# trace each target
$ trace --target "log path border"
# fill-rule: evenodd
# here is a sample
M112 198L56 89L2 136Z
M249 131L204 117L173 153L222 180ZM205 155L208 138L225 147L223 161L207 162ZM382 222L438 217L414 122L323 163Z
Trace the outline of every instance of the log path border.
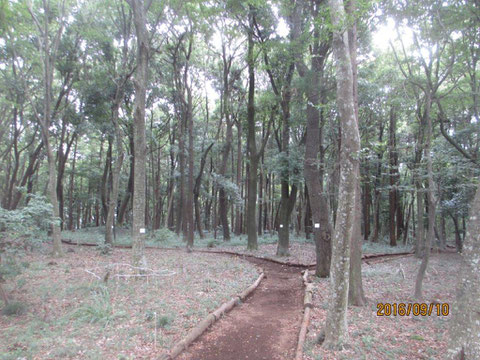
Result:
M303 360L303 350L306 337L308 330L309 323L311 310L313 307L313 284L308 281L309 270L306 269L303 276L303 283L305 287L304 302L304 314L300 329L297 346L295 357L295 360Z

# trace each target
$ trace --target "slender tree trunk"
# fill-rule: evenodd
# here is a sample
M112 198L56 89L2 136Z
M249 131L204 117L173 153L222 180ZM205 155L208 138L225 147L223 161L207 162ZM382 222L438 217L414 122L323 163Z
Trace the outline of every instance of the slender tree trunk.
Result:
M363 200L363 218L364 240L368 242L370 235L370 215L371 195L370 180L368 179L370 175L369 164L367 160L366 165L365 173L367 174L367 178L364 183Z
M362 215L360 173L360 165L358 161L358 166L356 169L355 206L354 227L351 242L349 288L349 304L357 306L361 306L365 305L366 301L363 288L362 277L362 244L361 223ZM346 12L353 20L352 26L348 31L349 52L352 70L352 90L354 105L354 111L357 129L359 128L358 103L358 90L357 81L358 77L357 62L356 58L357 54L357 33L355 13L356 9L356 0L351 0L347 3Z
M458 274L460 275L457 287L457 298L452 310L453 317L450 323L450 332L451 336L449 358L454 359L480 359L480 312L477 310L480 309L480 222L479 213L480 215L480 186L479 186L470 209L470 215L467 227L467 232L464 244L464 250L462 254L462 262L461 269Z
M427 122L427 134L426 145L424 151L427 162L428 190L427 197L428 195L428 231L424 249L422 261L416 278L415 287L415 298L422 299L422 286L424 277L428 264L434 237L434 231L436 212L436 202L435 189L436 189L433 176L433 169L431 152L432 132L432 121L430 116L431 100L430 94L426 94L425 115Z
M241 195L243 199L243 187L242 174L243 170L242 151L242 124L240 120L236 121L237 129L237 156L236 175L237 175L236 179L236 183L239 189L241 189ZM235 205L236 211L235 220L236 218L235 227L235 235L239 236L242 232L242 209L240 204Z
M44 1L44 9L43 24L41 24L33 13L29 7L29 11L41 35L38 38L39 46L43 51L43 89L44 93L43 104L43 117L37 117L41 128L42 139L47 152L48 166L48 187L50 199L53 209L53 215L55 218L55 222L52 226L53 249L52 252L53 256L63 256L63 251L61 241L61 231L58 221L60 217L56 188L57 175L56 170L56 160L49 137L49 130L52 120L51 97L53 85L55 61L63 29L63 3L62 5L60 26L57 31L53 43L50 42L49 18L51 15L50 9ZM38 116L36 112L34 110L35 116Z
M247 215L246 223L248 240L247 249L254 250L258 250L256 218L257 185L258 160L256 141L255 110L254 95L255 97L255 70L253 30L254 29L253 8L250 4L248 18L249 18L248 37L247 60L249 84L248 93L247 116L247 148L249 160Z
M112 137L108 135L108 143L107 152L105 160L104 169L100 186L100 195L102 210L102 218L106 219L108 215L108 205L109 201L108 199L110 190L109 187L109 175L111 167L113 144Z
M146 25L146 13L148 9L145 8L143 0L128 0L133 12L137 44L137 64L134 83L135 87L135 106L133 127L134 141L134 168L133 197L132 240L133 266L146 267L147 263L145 252L145 205L146 151L145 114L145 109L148 63L148 39Z
M130 162L129 179L127 185L126 192L121 202L120 207L118 211L117 222L119 224L123 224L126 216L126 212L131 200L131 196L133 192L134 166L134 156L133 158L134 149L133 138L129 138L131 154L130 158Z
M339 196L335 228L333 238L332 261L329 306L325 326L325 333L324 348L341 348L348 340L347 311L349 288L350 258L350 246L354 233L356 189L358 185L360 138L355 113L353 75L349 49L348 33L342 30L346 17L343 0L329 0L330 12L334 31L333 36L333 49L335 62L337 85L337 104L341 126L340 173Z
M379 188L381 183L382 166L382 162L383 152L379 151L377 152L376 171L374 184L373 207L373 233L371 238L372 242L378 242L379 235L380 229L380 197L381 197ZM380 144L383 140L383 136L384 126L382 121L379 127L379 133L378 140Z
M191 88L189 84L187 87L188 117L187 116L188 135L188 189L186 199L186 206L185 211L186 215L187 235L187 248L192 248L194 243L194 217L193 213L194 209L194 198L193 200L194 192L194 150L193 127L193 108Z
M43 142L42 140L38 146L35 149L29 156L29 160L28 165L25 171L19 186L23 187L28 184L27 193L31 193L33 183L33 179L34 175L38 169L40 161L39 156L40 158L40 153L44 146ZM17 208L22 196L22 192L17 190L14 194L12 202L10 208L13 210Z
M396 168L395 158L396 146L395 142L396 120L396 116L395 111L393 105L390 110L389 142L389 182L390 186L389 195L389 222L390 246L397 246L396 232L396 228L395 219L397 202L396 197L397 193L396 190L396 181L397 177Z
M419 179L417 179L416 184L416 188L417 188L416 192L417 208L417 223L416 240L415 253L415 257L421 258L424 248L424 206L423 202L424 196L423 188Z
M454 223L455 237L455 243L457 252L461 253L462 251L463 245L462 241L460 228L459 226L458 217L455 215L450 214L453 222Z
M120 105L123 97L123 83L121 86L117 85L116 93L114 103L112 107L112 122L114 126L116 145L116 157L113 168L112 177L112 188L108 204L106 224L105 243L112 245L115 233L114 230L114 215L118 200L119 186L120 178L124 155L123 152L123 132L118 121Z
M68 223L67 227L71 232L74 228L74 201L75 179L76 162L77 152L77 143L78 139L76 138L75 140L73 157L72 162L72 167L69 182L69 193L68 216Z

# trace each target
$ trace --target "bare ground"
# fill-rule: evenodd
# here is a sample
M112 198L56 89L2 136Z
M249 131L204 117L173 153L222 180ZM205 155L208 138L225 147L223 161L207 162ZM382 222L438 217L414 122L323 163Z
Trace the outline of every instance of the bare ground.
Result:
M177 251L149 250L147 256L149 267L157 273L139 280L127 276L133 273L128 266L131 254L130 250L116 249L111 256L102 256L94 248L75 247L74 253L68 251L63 258L53 259L46 253L32 253L21 259L27 267L22 274L8 281L5 287L13 300L20 302L26 306L26 312L19 316L0 315L0 359L146 359L157 358L166 353L173 343L184 337L192 327L222 303L244 290L258 277L258 269L242 259ZM103 281L109 264L115 264L111 269L107 285ZM0 310L4 306L0 300Z
M404 360L423 359L444 359L447 349L449 336L448 325L451 315L460 264L460 255L452 253L433 254L424 281L424 299L420 301L413 298L414 283L420 260L413 257L404 257L388 261L362 265L364 291L368 299L368 304L364 307L350 307L348 313L350 345L342 351L327 351L314 342L324 325L328 300L329 284L327 279L318 280L315 286L314 307L305 350L304 360L342 360L364 359L375 360L400 359ZM377 316L377 303L414 303L416 302L433 303L449 303L450 316L437 316L436 311L430 316Z
M246 359L251 360L282 360L293 359L302 315L303 292L301 274L301 269L272 263L256 259L249 259L253 263L258 264L264 269L266 277L247 301L236 308L215 324L179 358L185 360L221 360L225 359L238 360Z

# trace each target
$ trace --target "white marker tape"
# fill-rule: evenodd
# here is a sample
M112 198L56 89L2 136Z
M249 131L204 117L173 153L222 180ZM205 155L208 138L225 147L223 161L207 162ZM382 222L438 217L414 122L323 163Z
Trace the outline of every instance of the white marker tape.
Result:
M315 223L314 226L314 227L318 229L319 227L320 229L320 224L319 223Z
M146 229L144 228L140 228L139 232L142 234L145 234L146 233Z
M283 228L283 224L280 224L279 227L282 228Z

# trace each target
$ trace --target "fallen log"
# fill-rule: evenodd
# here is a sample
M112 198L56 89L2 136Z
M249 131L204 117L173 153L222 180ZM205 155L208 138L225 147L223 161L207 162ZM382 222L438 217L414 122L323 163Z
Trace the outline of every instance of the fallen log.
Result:
M308 282L308 270L305 270L303 277L303 281L305 286L304 305L304 314L300 329L295 358L295 360L302 360L303 356L303 349L305 341L309 323L311 310L313 306L313 284Z

